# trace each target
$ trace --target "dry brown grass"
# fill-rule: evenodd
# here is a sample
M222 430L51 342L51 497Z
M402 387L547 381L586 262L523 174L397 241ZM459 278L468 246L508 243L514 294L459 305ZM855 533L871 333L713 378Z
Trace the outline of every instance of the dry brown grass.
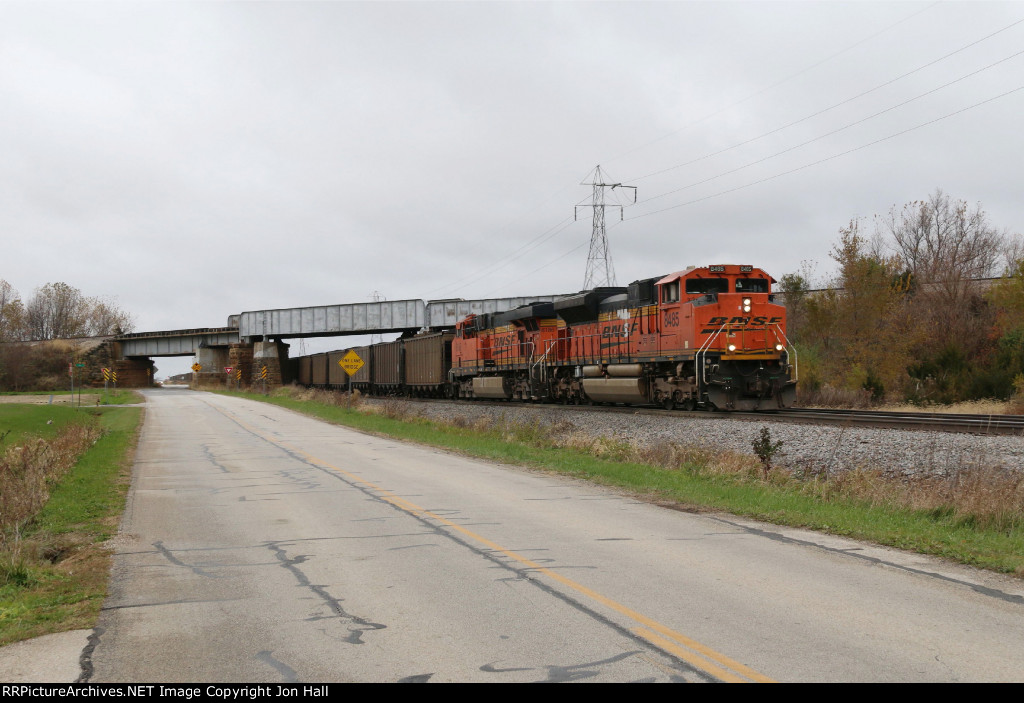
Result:
M1024 475L1017 471L984 467L970 467L945 476L917 477L904 482L902 499L910 508L937 511L949 511L959 519L985 526L1003 529L1024 524Z
M294 400L317 403L352 409L365 409L362 396L358 390L347 392L313 388L307 388L293 384L275 389L272 396L287 398Z
M881 405L877 410L900 412L925 412L947 414L1007 415L1008 414L1024 414L1024 400L1012 400L1003 401L992 399L979 399L981 400L965 401L948 405L936 404L914 405L909 403Z
M37 438L6 448L0 462L0 548L12 540L17 540L22 526L42 508L49 496L50 487L65 473L73 467L78 457L96 441L103 432L96 424L73 423L62 429L55 438L48 440Z
M805 407L835 408L846 409L871 409L896 412L925 412L951 414L1002 415L1017 414L1024 414L1024 396L1016 395L1008 400L982 399L949 404L938 404L934 403L916 404L901 402L879 404L873 401L869 391L861 389L847 389L824 386L819 389L813 390L798 389L798 405Z
M377 412L386 417L397 420L404 420L409 418L413 413L409 402L402 398L394 396L386 396L377 406Z
M850 389L827 386L812 390L803 389L798 386L797 395L797 402L800 406L811 407L853 409L865 409L873 406L871 392L863 389Z

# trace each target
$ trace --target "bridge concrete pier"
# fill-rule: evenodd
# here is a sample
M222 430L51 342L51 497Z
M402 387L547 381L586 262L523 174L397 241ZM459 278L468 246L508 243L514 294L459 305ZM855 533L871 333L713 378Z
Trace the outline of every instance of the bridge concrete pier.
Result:
M253 342L252 370L251 381L252 385L262 387L265 382L261 375L264 367L268 370L265 381L267 389L276 388L292 380L288 371L288 353L289 345L280 341Z
M201 370L193 373L192 385L224 385L226 381L226 375L223 368L230 366L227 347L201 347L195 350L196 362L201 366Z

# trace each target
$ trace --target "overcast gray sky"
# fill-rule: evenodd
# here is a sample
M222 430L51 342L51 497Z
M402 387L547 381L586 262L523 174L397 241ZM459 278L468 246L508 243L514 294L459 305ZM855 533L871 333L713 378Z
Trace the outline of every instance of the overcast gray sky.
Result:
M1023 233L1024 3L890 2L530 2L46 3L0 2L0 274L26 298L40 285L63 280L89 295L110 297L135 315L139 331L214 326L243 310L365 301L375 292L388 299L504 296L570 292L582 287L591 229L589 210L573 222L574 204L587 202L591 189L581 184L599 163L610 179L638 187L638 204L607 212L609 242L619 284L697 264L749 262L779 277L812 260L826 276L837 231L853 217L869 217L942 189L953 197L982 205L998 228Z

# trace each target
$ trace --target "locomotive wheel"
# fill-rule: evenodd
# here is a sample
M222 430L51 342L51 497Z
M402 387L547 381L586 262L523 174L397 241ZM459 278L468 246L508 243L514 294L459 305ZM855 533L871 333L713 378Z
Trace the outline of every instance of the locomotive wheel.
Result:
M669 396L662 401L662 405L665 410L673 410L675 406L675 403L671 396Z
M681 409L688 412L694 410L695 406L694 402L692 398L684 400L681 404Z

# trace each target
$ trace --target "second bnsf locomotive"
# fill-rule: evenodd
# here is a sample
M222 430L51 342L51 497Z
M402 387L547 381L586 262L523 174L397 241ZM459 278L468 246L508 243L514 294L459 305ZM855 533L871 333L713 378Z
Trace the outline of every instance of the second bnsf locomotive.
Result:
M373 395L399 395L575 403L659 404L667 408L740 410L788 407L795 399L795 356L786 337L786 309L772 296L773 279L761 269L737 264L699 267L634 282L628 286L591 289L553 302L534 303L508 311L467 316L452 329L435 329L398 340L352 349L366 364L349 378L338 366L347 350L306 356L295 360L298 379L304 385L356 390Z
M792 373L785 330L785 308L774 301L771 286L774 280L761 269L739 265L719 265L693 268L632 283L627 287L596 288L552 303L537 303L506 312L470 316L458 323L451 349L450 394L457 397L585 403L660 404L667 408L693 409L700 407L739 410L789 406L795 398L795 380Z

